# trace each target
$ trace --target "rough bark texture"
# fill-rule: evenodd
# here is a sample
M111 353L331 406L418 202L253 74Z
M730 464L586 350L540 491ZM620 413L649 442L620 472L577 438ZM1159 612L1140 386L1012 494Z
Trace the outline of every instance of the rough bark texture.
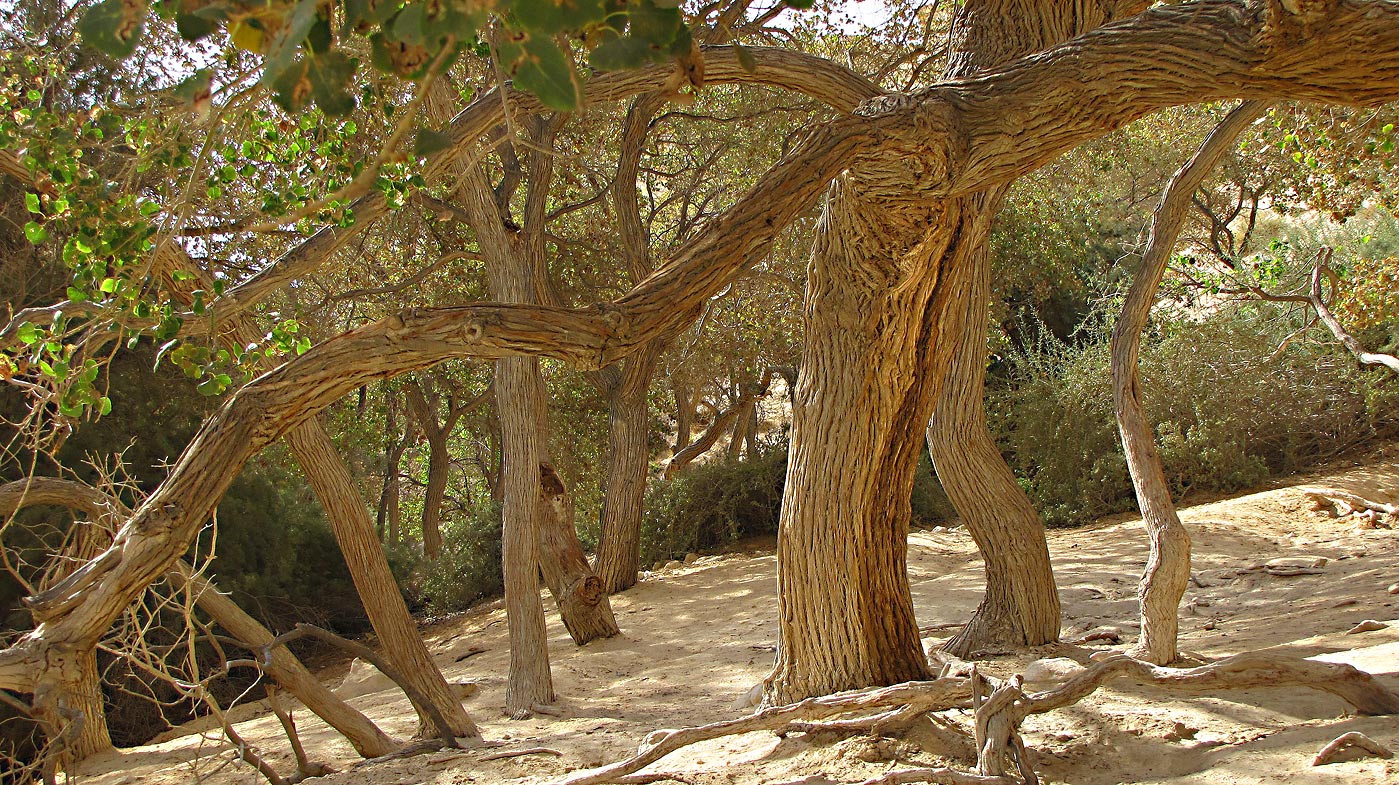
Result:
M601 531L596 558L596 571L608 595L635 586L639 569L641 524L649 461L647 433L650 420L647 395L659 352L657 346L644 348L616 369L615 378L608 383L609 424L608 429L609 462Z
M649 460L646 431L649 424L648 389L664 344L664 338L653 341L623 362L601 372L609 409L608 452L609 459L596 568L607 592L614 593L633 586L637 581L644 494ZM622 254L631 284L635 285L652 271L649 234L640 214L637 188L642 154L652 118L665 104L665 96L657 92L638 97L629 108L621 133L616 176L610 194L617 217Z
M615 636L620 632L610 606L602 578L591 570L585 554L576 537L573 501L562 479L549 463L541 462L539 466L539 484L538 491L541 567L545 582L558 604L566 628L576 644L581 646L593 640Z
M43 678L52 654L93 646L126 605L179 558L245 461L272 441L362 384L458 358L535 354L596 370L628 355L681 322L766 252L776 234L807 209L843 170L831 216L856 217L891 237L909 238L903 211L846 210L838 202L854 188L872 204L886 197L901 203L978 192L1032 171L1065 150L1167 106L1229 98L1290 99L1359 104L1379 104L1399 96L1399 5L1348 0L1288 10L1280 3L1203 2L1163 5L986 74L905 96L879 96L812 130L744 196L675 251L668 262L616 302L585 308L483 304L406 311L329 339L244 386L199 431L164 482L123 527L112 547L29 605L48 621L0 654L0 687L27 691ZM715 82L722 71L734 81L764 81L853 103L868 83L816 58L781 55L800 67L774 66L777 58L763 51L754 74L718 52L706 69ZM307 245L226 294L215 305L237 311L325 262ZM804 475L806 502L790 504L818 509L826 497L816 473L846 468L838 446L830 442L817 451L795 452L789 474ZM657 88L670 70L659 67L589 80L588 99L605 100ZM475 139L500 123L500 94L490 92L453 120L453 139ZM812 606L784 616L784 625L841 625L875 611L873 604L848 598L844 588L828 602L859 613L820 617ZM865 297L904 296L907 278L885 267L890 287L859 283L851 294ZM896 534L897 524L868 531L855 525L856 517L832 516L859 541ZM852 560L844 556L799 576L807 582L832 577ZM819 383L810 384L803 405L825 408ZM872 369L879 382L901 379L903 368ZM871 331L885 323L857 320L846 322L850 332ZM916 428L895 424L916 441L932 411L930 404ZM859 647L864 624L834 637ZM834 413L814 413L807 421L814 435ZM798 539L821 527L809 519L794 532ZM887 177L871 177L870 163L883 159ZM828 352L838 340L830 334L811 353ZM344 241L341 230L326 230L330 238L314 248ZM794 647L791 657L821 641L810 639ZM888 329L910 328L910 320L887 321ZM830 280L814 288L824 303ZM955 217L929 209L921 218ZM880 399L871 416L889 408ZM872 670L845 655L863 673ZM0 337L10 340L14 323Z
M1171 178L1155 211L1145 252L1116 324L1111 341L1111 368L1115 409L1126 458L1150 541L1149 559L1138 590L1141 606L1141 637L1132 654L1160 666L1177 659L1178 605L1189 583L1191 546L1189 534L1176 513L1154 438L1154 428L1142 402L1138 364L1141 334L1147 323L1159 284L1169 261L1193 195L1207 175L1231 147L1236 136L1266 110L1266 103L1246 102L1234 111L1213 131L1190 160Z
M1059 638L1060 606L1042 526L1037 512L1018 485L989 432L983 403L987 337L986 306L989 298L990 268L985 239L976 245L971 284L965 298L964 330L936 411L926 432L930 455L942 485L978 547L985 563L986 593L968 623L942 648L959 657L968 659L977 653L1042 644Z
M430 656L399 590L353 478L319 421L312 418L287 434L287 441L326 511L328 519L339 543L362 603L387 657L419 693L427 697L443 715L459 737L479 737L479 732ZM416 706L420 719L420 734L433 735L424 707Z

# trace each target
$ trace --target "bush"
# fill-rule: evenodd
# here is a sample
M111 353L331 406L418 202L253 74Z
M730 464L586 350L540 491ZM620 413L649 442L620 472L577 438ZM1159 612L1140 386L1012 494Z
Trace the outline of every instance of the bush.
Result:
M1158 333L1144 337L1141 366L1145 405L1156 426L1156 437L1172 492L1178 497L1193 489L1228 492L1255 485L1273 474L1293 472L1370 441L1399 433L1399 385L1390 373L1360 368L1347 353L1327 343L1296 341L1274 357L1277 348L1293 327L1268 308L1243 307L1214 315L1203 322L1175 322L1158 327ZM1108 330L1099 328L1074 345L1048 336L1011 358L1009 380L988 398L989 418L1009 461L1049 525L1072 525L1135 507L1135 498L1120 444L1112 405Z
M744 538L774 535L777 531L787 466L788 442L784 439L763 448L760 454L740 460L727 457L692 467L672 480L652 483L646 496L641 541L642 565L682 557L687 553L711 550ZM913 524L926 525L953 517L952 508L935 477L925 449L920 460L912 496Z
M425 561L420 565L416 585L417 598L433 612L445 613L463 610L482 598L499 595L503 590L503 576L501 568L501 510L496 504L476 509L470 517L444 531L444 549L435 563Z

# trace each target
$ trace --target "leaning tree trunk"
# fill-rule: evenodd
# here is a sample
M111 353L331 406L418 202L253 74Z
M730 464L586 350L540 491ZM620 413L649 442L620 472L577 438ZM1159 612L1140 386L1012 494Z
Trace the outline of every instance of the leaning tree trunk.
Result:
M312 418L288 432L286 439L323 506L343 554L362 603L387 657L416 691L432 702L458 736L475 738L479 732L429 654L393 576L371 520L348 470L318 419ZM420 719L419 735L436 735L425 708L416 705Z
M1203 180L1232 145L1235 138L1267 109L1265 103L1255 101L1242 103L1215 128L1190 160L1172 177L1154 213L1147 246L1113 333L1111 345L1111 366L1114 401L1123 447L1150 542L1148 561L1139 589L1141 612L1141 637L1132 654L1161 666L1177 659L1178 606L1189 582L1191 544L1189 534L1178 517L1166 483L1162 461L1155 447L1153 427L1142 402L1138 364L1141 334L1148 321L1157 290L1172 253L1192 197Z
M575 535L574 506L563 480L547 461L539 464L538 515L541 542L540 559L542 576L559 606L561 617L571 637L580 646L597 639L611 637L620 633L609 603L602 579L590 569L586 556Z
M982 195L976 211L984 217L976 227L981 237L967 239L972 283L965 296L964 328L935 414L927 429L928 448L941 484L976 543L985 563L986 593L971 619L943 648L956 656L970 658L979 652L995 652L1057 640L1059 632L1060 606L1041 520L1005 462L988 429L984 405L987 334L986 310L990 295L989 225L998 208L999 193Z

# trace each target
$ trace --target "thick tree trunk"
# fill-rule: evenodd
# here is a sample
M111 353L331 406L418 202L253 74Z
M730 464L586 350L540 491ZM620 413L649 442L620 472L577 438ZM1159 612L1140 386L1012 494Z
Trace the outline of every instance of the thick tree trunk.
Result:
M639 570L640 541L649 457L647 442L649 420L648 391L661 346L657 343L647 347L623 363L614 383L609 386L609 461L601 530L596 559L596 571L608 595L635 586Z
M894 209L852 171L838 178L828 197L809 270L804 349L794 405L791 449L778 539L779 647L775 668L767 680L765 701L778 704L852 688L926 678L929 667L919 640L906 573L909 503L920 443L941 379L920 370L928 352L944 347L943 327L951 292L944 263L950 257L961 216L932 201ZM874 236L867 227L883 225L889 230Z
M942 176L924 152L913 146L899 155L858 158L829 190L808 273L805 342L794 405L792 440L778 548L781 646L765 699L783 703L826 692L920 677L928 667L919 643L905 571L910 495L919 439L924 436L956 343L962 335L971 270L989 233L995 199L978 194L942 199L920 192ZM949 74L968 74L1096 27L1132 3L1074 4L986 0L966 3L959 14Z
M35 718L40 724L58 756L58 767L66 770L74 763L92 755L113 748L106 721L103 695L94 648L51 653L45 673L34 689L32 707Z
M312 418L290 431L286 439L326 511L366 612L388 658L405 676L414 688L434 704L459 737L478 738L479 732L430 656L402 597L352 477L318 419ZM435 735L425 711L417 706L420 719L419 734Z
M541 542L540 559L544 579L559 607L561 616L566 628L576 644L581 646L593 640L615 636L620 632L608 602L603 580L590 569L586 556L576 537L573 502L562 479L548 462L541 462L539 466L539 520Z
M936 412L927 429L928 448L940 481L978 547L985 563L986 594L970 620L943 648L958 657L969 658L979 652L995 652L1057 640L1059 632L1060 609L1043 528L1038 515L997 448L987 426L984 404L987 334L987 306L990 295L989 236L972 239L968 247L971 257L964 262L971 267L970 286L964 297L964 328ZM992 217L998 209L1000 194L984 194L973 208Z
M503 436L502 497L502 555L510 649L510 658L505 711L516 719L528 716L536 705L553 703L554 694L550 671L544 610L539 595L538 523L540 484L539 466L544 453L540 429L546 415L545 392L535 358L505 358L496 362L495 389ZM507 302L512 298L501 293Z
M1245 102L1228 115L1203 143L1193 157L1173 176L1154 212L1147 247L1116 324L1111 342L1111 367L1115 408L1126 458L1150 541L1148 561L1139 589L1141 609L1141 637L1132 655L1161 666L1177 659L1178 606L1189 582L1191 544L1189 534L1178 517L1165 479L1163 465L1155 446L1153 426L1142 402L1138 364L1141 337L1193 195L1205 177L1232 146L1234 139L1266 110L1265 102Z

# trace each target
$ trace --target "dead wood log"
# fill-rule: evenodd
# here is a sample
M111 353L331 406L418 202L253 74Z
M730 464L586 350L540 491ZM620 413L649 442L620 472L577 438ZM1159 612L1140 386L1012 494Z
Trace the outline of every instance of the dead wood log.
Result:
M1332 517L1344 517L1360 510L1368 510L1387 515L1399 515L1399 505L1390 504L1367 499L1357 494L1334 488L1306 487L1301 489L1306 497L1312 500L1312 510L1327 512Z
M1315 757L1312 766L1326 765L1352 759L1352 756L1365 757L1364 753L1384 759L1391 759L1395 756L1389 749L1364 734L1357 732L1348 732L1328 743Z

